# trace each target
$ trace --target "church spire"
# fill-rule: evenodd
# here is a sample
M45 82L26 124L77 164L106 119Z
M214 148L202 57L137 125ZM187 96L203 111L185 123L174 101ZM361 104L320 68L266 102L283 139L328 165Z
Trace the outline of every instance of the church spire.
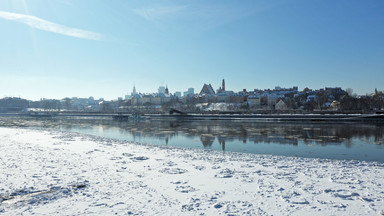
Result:
M168 86L166 84L165 93L165 94L169 94Z
M136 93L135 82L134 84L132 94L132 96L134 96L138 93Z

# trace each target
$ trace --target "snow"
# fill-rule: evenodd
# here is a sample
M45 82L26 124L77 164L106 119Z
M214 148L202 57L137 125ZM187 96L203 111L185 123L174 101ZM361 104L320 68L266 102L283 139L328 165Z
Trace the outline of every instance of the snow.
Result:
M261 155L212 151L148 145L108 139L75 133L17 128L0 128L0 215L115 215L286 215L384 215L384 164L375 162L330 160Z

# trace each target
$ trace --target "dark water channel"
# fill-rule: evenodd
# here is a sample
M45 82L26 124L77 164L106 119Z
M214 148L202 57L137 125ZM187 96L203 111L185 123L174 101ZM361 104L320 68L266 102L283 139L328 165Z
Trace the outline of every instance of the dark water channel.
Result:
M384 124L338 123L328 123L320 122L312 123L264 122L218 121L192 121L162 120L118 121L108 118L71 118L67 117L45 118L30 118L0 117L0 126L44 128L77 132L111 138L158 145L163 145L216 150L221 151L245 152L257 154L266 154L333 159L352 159L384 162Z

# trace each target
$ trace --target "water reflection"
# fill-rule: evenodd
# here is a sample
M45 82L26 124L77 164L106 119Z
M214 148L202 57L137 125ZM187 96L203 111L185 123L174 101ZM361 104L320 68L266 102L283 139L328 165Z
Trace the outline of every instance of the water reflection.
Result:
M198 137L204 147L210 147L216 139L224 151L226 141L239 141L243 143L266 143L287 144L297 146L300 140L306 144L316 144L324 146L329 145L339 145L344 144L349 148L353 138L357 138L375 144L380 145L384 145L384 129L383 125L340 124L330 124L318 123L314 124L292 123L262 123L219 121L147 121L143 122L119 122L119 127L136 136L150 136L159 139L166 139L167 141L178 136L183 136L193 138Z
M66 118L62 117L49 119L0 117L0 126L13 127L36 127L78 132L105 137L152 144L178 146L192 148L206 148L215 150L240 152L245 151L249 153L321 158L334 159L354 159L384 162L384 124L336 123L338 124L315 122L317 123L259 122L219 121L162 121L158 120L132 121L116 121L109 118Z
M380 124L362 124L340 123L336 124L326 123L281 123L259 122L219 121L162 121L156 120L152 121L148 120L142 121L117 121L106 118L59 118L47 119L25 118L0 118L0 125L5 126L21 126L53 128L65 130L89 130L102 132L109 131L116 131L123 136L133 137L133 139L145 137L164 141L165 145L177 137L183 137L187 139L194 140L199 139L204 148L211 147L216 139L224 151L226 147L226 142L232 142L251 143L258 144L262 143L271 144L279 144L296 146L301 142L307 145L319 145L323 146L332 145L344 145L350 148L352 144L351 139L358 139L364 142L379 145L384 145L384 125Z

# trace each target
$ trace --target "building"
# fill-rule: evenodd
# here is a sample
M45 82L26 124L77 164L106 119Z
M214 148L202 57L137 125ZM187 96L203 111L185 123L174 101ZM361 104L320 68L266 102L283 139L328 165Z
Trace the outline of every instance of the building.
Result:
M331 106L331 110L338 111L340 110L341 104L341 103L337 101L334 101L332 102L330 108Z
M131 101L132 105L137 106L158 106L163 104L169 102L175 98L170 94L164 94L154 93L152 94L137 94L136 96L132 97Z
M249 95L247 99L248 102L251 106L256 107L261 106L261 97L258 95Z
M234 92L232 91L224 91L217 93L217 102L220 103L229 103L231 102L231 98L234 94Z
M226 91L225 86L225 81L223 78L221 87L217 90L217 94L221 93Z
M28 108L29 104L29 102L25 99L20 98L16 97L5 97L7 98L0 99L0 110L1 112L20 111L26 108Z
M169 91L167 85L164 92L167 96L169 93Z
M161 94L165 94L165 89L167 89L163 86L160 86L158 89L158 93Z
M201 91L200 90L200 95L211 95L211 96L215 95L215 92L211 84L204 84Z
M181 92L177 91L176 93L175 91L175 96L180 99L182 96Z
M192 96L196 93L194 93L194 88L187 88L189 89L185 92L184 92L183 96L185 97Z
M137 94L136 89L134 84L133 89L131 95L132 96L138 95Z
M286 104L285 104L283 100L280 100L277 104L276 102L275 109L276 110L287 110L288 108Z

